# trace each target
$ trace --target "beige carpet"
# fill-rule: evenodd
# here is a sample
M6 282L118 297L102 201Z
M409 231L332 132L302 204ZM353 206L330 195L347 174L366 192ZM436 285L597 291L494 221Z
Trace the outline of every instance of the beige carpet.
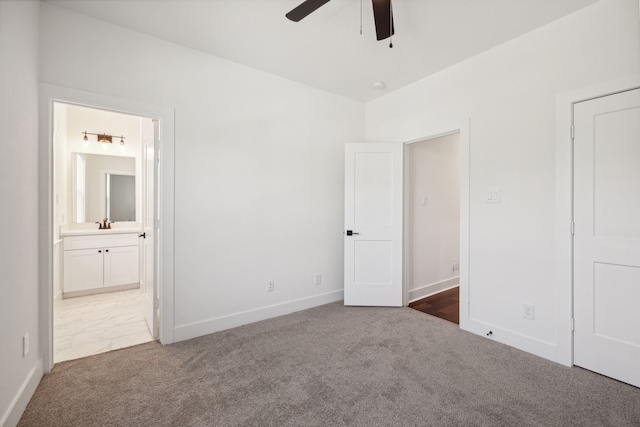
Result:
M640 426L640 389L604 377L579 368L568 368L460 330L456 325L408 308L347 308L335 303L305 311L167 346L152 343L59 364L42 381L20 422L20 426L428 426Z

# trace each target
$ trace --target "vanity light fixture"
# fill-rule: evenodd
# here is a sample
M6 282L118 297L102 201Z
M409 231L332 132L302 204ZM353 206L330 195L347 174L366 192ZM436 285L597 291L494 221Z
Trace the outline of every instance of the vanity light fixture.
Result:
M103 148L105 149L109 146L106 144L112 144L114 136L113 135L109 135L105 133L101 134L92 133L85 131L81 133L83 133L83 145L88 146L89 139L87 135L93 135L97 136L97 141L103 144ZM124 150L124 136L120 135L120 146L121 150ZM117 136L114 138L118 138Z

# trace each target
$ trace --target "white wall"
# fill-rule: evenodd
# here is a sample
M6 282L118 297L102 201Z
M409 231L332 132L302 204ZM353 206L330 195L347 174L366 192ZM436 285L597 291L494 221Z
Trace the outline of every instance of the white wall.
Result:
M0 6L0 93L0 132L2 140L2 155L0 159L0 193L3 199L0 205L0 270L2 274L0 306L0 397L0 425L10 426L15 425L42 375L41 350L39 346L38 251L38 75L38 3L29 1L11 2L1 1ZM30 349L27 356L23 357L22 338L25 333L29 334Z
M68 194L70 194L67 188L68 182L67 169L68 165L67 140L68 114L68 105L57 102L54 106L53 143L53 154L55 166L53 188L53 217L53 240L54 244L53 253L53 294L55 299L61 295L61 274L62 252L62 242L60 236L60 225L65 224L67 220L71 218L67 212L68 206Z
M460 148L459 133L409 144L407 148L409 174L408 185L408 225L410 232L408 237L409 259L406 281L409 286L409 301L416 300L458 284L459 241L460 237Z
M344 143L364 140L364 108L362 104L227 61L75 14L47 4L41 4L41 81L48 83L101 93L154 105L175 107L175 307L176 339L182 339L311 305L342 298L342 238ZM275 280L275 292L266 293L266 280ZM322 273L323 285L314 286L315 273ZM119 67L102 68L105 62L119 63ZM281 308L271 306L293 302Z
M59 225L65 224L70 218L67 211L68 195L69 193L67 187L69 182L68 171L69 154L67 141L68 137L68 105L60 103L54 103L53 152L55 167L53 188L54 206L54 224ZM59 227L57 226L53 229L54 235L54 241L59 238Z
M470 329L479 334L493 330L493 338L552 359L556 357L556 328L569 328L569 319L555 318L556 286L554 274L555 188L555 101L558 94L603 81L640 73L640 51L637 0L604 0L594 5L370 103L366 107L366 140L371 141L411 141L430 135L437 124L470 117ZM502 204L485 204L485 190L494 187L502 189ZM522 302L535 303L535 321L524 319L521 314Z

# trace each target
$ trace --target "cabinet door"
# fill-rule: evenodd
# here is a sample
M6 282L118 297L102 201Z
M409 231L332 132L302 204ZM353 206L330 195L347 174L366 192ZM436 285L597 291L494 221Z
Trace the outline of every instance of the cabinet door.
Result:
M79 250L70 250L64 251L63 293L87 290L101 288L103 287L103 249L81 249Z
M139 283L139 250L138 246L128 246L126 247L113 247L105 249L104 258L104 287Z

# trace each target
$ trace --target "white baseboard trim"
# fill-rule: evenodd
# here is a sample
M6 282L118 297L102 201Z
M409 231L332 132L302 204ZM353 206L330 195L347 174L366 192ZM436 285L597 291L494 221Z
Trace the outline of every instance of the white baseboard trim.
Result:
M12 401L7 410L0 420L0 426L7 427L15 427L18 423L22 415L33 395L43 376L43 363L40 358L33 367Z
M558 360L557 344L528 336L508 329L502 328L471 318L464 326L460 323L460 328L473 333L540 357L562 364L562 361ZM492 335L487 335L490 330Z
M433 283L416 288L409 291L409 302L412 302L460 285L459 284L459 277L457 276L442 281Z
M193 323L176 327L174 333L175 342L181 341L260 321L288 314L318 306L338 301L343 300L345 292L341 289L335 291L300 299L232 314L215 318L200 322Z

